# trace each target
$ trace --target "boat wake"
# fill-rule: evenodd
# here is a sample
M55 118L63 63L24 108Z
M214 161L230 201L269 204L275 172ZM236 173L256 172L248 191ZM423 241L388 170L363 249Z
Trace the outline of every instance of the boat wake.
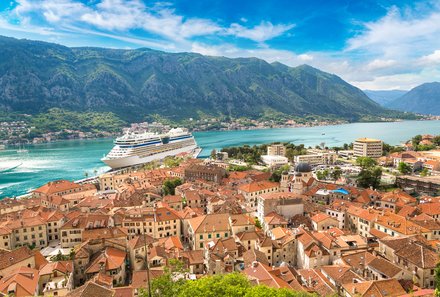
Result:
M20 163L16 163L11 166L5 167L0 167L0 173L3 173L12 171L17 168L23 164L22 162L18 162Z

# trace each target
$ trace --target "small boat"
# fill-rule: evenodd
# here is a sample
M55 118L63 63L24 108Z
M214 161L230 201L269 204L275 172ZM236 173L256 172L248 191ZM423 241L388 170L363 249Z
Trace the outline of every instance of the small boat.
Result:
M24 148L24 144L23 146L20 145L18 150L16 152L20 154L26 153L30 152L28 150Z
M323 131L321 135L325 135L325 131L324 133Z
M6 148L6 146L2 144L0 144L0 151L3 150L7 149Z

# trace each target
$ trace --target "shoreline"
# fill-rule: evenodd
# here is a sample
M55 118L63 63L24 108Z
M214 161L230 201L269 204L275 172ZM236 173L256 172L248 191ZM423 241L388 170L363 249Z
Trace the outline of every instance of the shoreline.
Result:
M357 137L366 136L377 137L392 145L397 145L408 138L418 134L440 134L439 120L410 120L395 122L377 122L371 123L359 122L336 125L329 125L322 127L309 127L261 129L214 131L194 132L198 145L204 149L199 158L205 158L213 148L218 150L224 147L239 146L244 144L255 145L274 142L290 142L296 144L303 144L307 147L325 142L330 147L349 143ZM112 142L109 137L94 139L69 139L70 143L66 141L58 141L54 143L35 144L29 150L29 154L23 155L16 154L13 150L0 151L0 157L2 161L23 160L25 168L21 170L13 171L0 176L0 186L8 184L2 191L1 197L9 197L26 195L27 191L38 187L48 181L58 179L80 180L84 178L83 172L88 172L91 178L95 168L99 170L106 166L98 160L112 148ZM52 162L47 159L53 154L57 157Z
M191 133L223 132L244 131L254 131L274 129L289 129L302 128L325 127L329 127L342 125L359 124L389 123L404 122L410 121L413 122L438 121L440 121L440 119L420 119L412 120L398 119L393 121L370 121L348 122L335 123L333 124L328 123L324 124L308 125L286 125L271 127L254 127L247 129L217 129L195 130L191 130ZM62 143L72 141L82 141L112 139L116 137L121 134L116 134L113 136L80 138L62 139L58 139L51 141L35 143L29 143L25 146L35 146L52 144L57 143ZM16 148L18 144L14 144L10 145L6 144L4 150L0 150L0 152L10 150Z

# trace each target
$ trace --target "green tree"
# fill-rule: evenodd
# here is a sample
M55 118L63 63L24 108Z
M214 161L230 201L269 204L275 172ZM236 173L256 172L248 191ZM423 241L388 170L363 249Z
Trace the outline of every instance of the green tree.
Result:
M286 164L278 168L273 171L271 177L269 179L270 181L279 182L281 179L282 173L290 170L290 165Z
M440 297L440 262L438 262L435 269L435 295L436 297Z
M245 297L302 297L309 296L307 297L314 296L310 294L305 292L299 292L286 289L281 289L271 288L266 286L260 285L256 286L249 288L244 296Z
M258 217L255 217L254 222L255 220L255 226L258 228L262 229L262 225Z
M429 175L429 170L427 168L423 168L420 172L420 176L425 177Z
M160 165L158 161L156 160L154 160L150 162L143 165L143 168L146 170L153 170L159 167Z
M238 273L231 273L223 275L207 276L200 279L196 281L186 282L183 286L178 296L181 297L194 297L221 296L238 297L245 296L246 292L251 288L251 285L247 278L243 275Z
M377 188L381 185L380 184L382 174L382 170L380 167L376 166L377 167L367 168L363 168L359 174L357 178L357 182L358 186L365 188L374 187L372 188Z
M213 149L210 154L210 157L215 160L216 158L217 160L217 153L216 149Z
M324 180L328 178L329 172L327 169L325 170L317 171L316 175L318 180Z
M186 277L187 271L184 267L184 263L178 260L174 259L170 259L168 264L164 270L164 274L158 277L151 280L151 288L152 296L149 296L148 289L141 289L140 296L143 297L171 297L180 296L180 292L187 281Z
M315 296L305 292L297 292L292 290L272 288L261 285L253 286L249 280L242 274L236 272L222 275L206 276L194 281L187 281L182 278L176 278L176 275L183 274L182 270L173 272L167 269L163 276L157 278L152 281L152 297L161 296L169 297L173 296L180 297L215 297L219 296L238 297L308 297ZM148 296L147 290L142 290L140 296L144 297Z
M178 157L168 156L170 157L166 157L163 162L166 167L171 168L179 166L183 159Z
M412 146L415 148L419 145L422 139L422 135L418 135L414 136L411 140L412 142Z
M52 257L51 256L51 261L56 262L61 261L68 260L69 257L64 255L62 255L61 251L58 251L57 255L56 255Z
M434 145L439 146L440 146L440 135L438 135L434 137L432 141Z
M409 174L413 171L412 170L411 166L404 162L399 162L398 167L398 171L402 174Z
M331 175L332 179L337 180L342 176L343 172L340 167L337 166L332 170Z
M165 195L175 195L175 188L180 185L182 184L182 180L179 178L176 178L172 179L168 179L163 183L163 187L162 187L164 196Z
M375 159L368 157L358 157L356 160L356 164L364 169L368 169L373 167L377 165L377 163Z
M239 171L239 172L248 170L252 167L249 166L235 165L229 165L228 167L228 171Z

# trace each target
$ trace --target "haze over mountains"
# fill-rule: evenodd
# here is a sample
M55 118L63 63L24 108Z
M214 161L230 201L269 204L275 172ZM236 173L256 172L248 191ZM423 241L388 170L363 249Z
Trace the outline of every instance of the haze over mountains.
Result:
M386 104L387 107L403 111L407 111L424 114L440 115L440 82L432 82L430 83L426 83L414 88L407 93L401 97L397 99Z
M392 90L390 91L378 91L364 90L364 93L376 102L385 107L391 109L430 115L440 115L440 82L433 82L431 83L426 83L416 87L409 91Z
M0 38L0 109L20 112L33 113L43 112L49 108L56 107L79 111L111 111L128 120L141 120L148 114L157 114L170 119L181 119L187 117L195 117L202 114L257 118L269 111L298 116L313 115L345 119L355 121L367 117L389 116L391 112L370 99L359 89L349 84L337 76L327 73L306 65L291 67L278 63L270 64L257 58L239 58L235 59L205 56L192 53L168 53L146 49L129 50L96 48L70 48L56 44L3 37Z
M371 99L382 106L386 106L388 103L393 101L407 93L409 91L397 90L364 90L364 93Z

